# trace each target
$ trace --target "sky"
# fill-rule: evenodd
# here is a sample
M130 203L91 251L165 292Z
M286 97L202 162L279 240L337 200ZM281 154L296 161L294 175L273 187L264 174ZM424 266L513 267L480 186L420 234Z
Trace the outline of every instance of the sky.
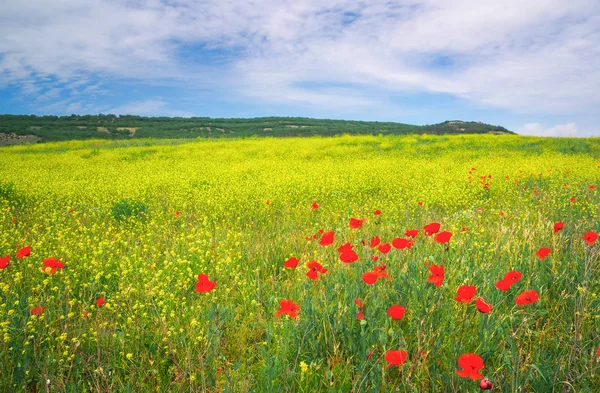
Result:
M431 124L449 120L482 121L526 135L600 137L600 0L402 0L398 1L324 0L0 0L0 113L52 115L108 113L153 116L259 117L266 116L295 116L336 119L390 121L414 124Z

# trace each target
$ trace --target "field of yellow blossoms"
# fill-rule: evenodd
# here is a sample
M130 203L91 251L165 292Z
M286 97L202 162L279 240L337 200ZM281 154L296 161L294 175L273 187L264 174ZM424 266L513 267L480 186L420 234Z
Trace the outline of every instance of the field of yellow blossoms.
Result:
M0 392L440 392L600 392L600 139L547 139L512 136L423 136L350 136L296 139L80 141L0 148Z

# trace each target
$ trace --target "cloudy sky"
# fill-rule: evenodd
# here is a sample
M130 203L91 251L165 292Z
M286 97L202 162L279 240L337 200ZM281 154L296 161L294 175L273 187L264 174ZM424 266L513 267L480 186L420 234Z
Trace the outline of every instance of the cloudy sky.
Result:
M88 113L228 117L295 116L390 121L424 124L456 119L484 121L526 134L558 136L600 136L600 0L407 0L389 1L329 0L0 0L0 113L70 114Z

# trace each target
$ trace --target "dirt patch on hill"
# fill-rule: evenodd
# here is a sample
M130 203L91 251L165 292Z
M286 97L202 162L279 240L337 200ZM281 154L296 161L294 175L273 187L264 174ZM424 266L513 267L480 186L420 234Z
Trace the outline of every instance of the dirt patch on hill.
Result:
M109 133L109 132L108 128L104 127L96 127L96 129L98 132L102 132Z
M42 139L38 136L32 135L18 135L14 133L0 133L0 146L15 145L33 143L35 143Z
M120 131L126 130L129 131L129 136L134 136L137 130L137 127L117 127L117 130Z

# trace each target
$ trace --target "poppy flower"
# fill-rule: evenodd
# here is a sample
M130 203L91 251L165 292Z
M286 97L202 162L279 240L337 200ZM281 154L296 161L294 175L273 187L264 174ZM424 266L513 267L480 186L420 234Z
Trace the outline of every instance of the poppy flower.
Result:
M429 236L430 236L439 232L440 228L440 224L436 222L428 224L423 228L426 235Z
M379 210L375 210L373 214L376 215L381 215L381 211Z
M418 230L416 229L411 229L413 230L409 230L405 231L405 235L406 237L415 238L418 234Z
M558 232L564 228L564 222L556 222L553 227L554 233Z
M464 285L460 287L459 287L457 291L457 295L455 298L456 301L464 303L470 303L475 295L476 293L476 286L470 286Z
M367 360L369 360L371 358L373 354L373 350L371 350L373 349L369 350L369 352L367 356Z
M199 274L198 277L198 281L196 284L196 292L200 292L205 293L209 292L215 288L216 284L216 282L211 282L209 279L207 274Z
M362 309L357 315L357 320L361 321L362 320L363 320L365 316L363 312L362 313Z
M575 201L576 203L576 198L575 197L571 197L570 200L570 202L574 203Z
M313 202L311 206L312 210L315 210L319 208L319 204L318 206L317 202Z
M391 249L391 245L388 243L383 244L379 245L378 249L381 253L385 254L389 253Z
M504 291L510 289L511 286L516 283L521 279L522 275L520 272L516 271L512 271L507 273L501 281L495 283L495 286L499 289Z
M359 298L355 298L354 300L354 304L360 309L364 306L364 302Z
M597 350L597 357L599 357L600 359L600 345Z
M478 380L484 378L479 372L484 366L484 361L479 355L475 354L462 354L458 360L458 365L463 369L456 371L458 375L464 378L470 378L474 380Z
M598 238L598 234L592 231L588 231L583 237L583 239L588 245L593 246L596 241Z
M8 266L10 259L10 255L7 255L7 256L0 258L0 269L4 269Z
M373 271L376 275L377 273L378 278L389 278L389 277L386 270L386 265L384 264L385 265L375 266Z
M385 360L389 363L386 368L389 368L393 366L398 366L402 365L405 361L407 357L407 352L403 350L394 351L390 350L388 351L387 351L385 356Z
M524 305L531 304L535 302L539 299L539 296L535 290L528 290L516 296L516 304L519 305Z
M351 243L347 242L339 247L338 247L337 251L340 253L348 252L353 251L354 247Z
M339 247L337 251L340 253L340 260L345 263L352 263L358 260L358 256L353 249L355 247L348 242L343 245Z
M356 229L362 226L362 225L365 220L365 219L350 218L349 224L350 228L355 229Z
M306 276L310 278L312 280L317 280L318 278L318 273L322 274L326 273L328 269L325 268L320 264L314 260L312 260L307 264L307 268L310 270L306 273Z
M434 238L434 242L435 241L439 243L444 244L448 242L452 236L452 233L447 231L443 232L441 232L437 234Z
M466 227L462 227L461 232L466 232L467 230L467 228Z
M376 261L380 258L376 255L372 255L371 258L371 260Z
M543 260L547 256L549 255L552 250L549 248L540 248L536 253L536 254L539 258Z
M595 188L595 186L594 185L590 185L589 188L590 190L594 190Z
M393 305L388 309L387 313L391 318L395 320L399 320L403 318L405 311L405 307L398 305Z
M403 238L394 238L392 242L392 246L397 249L406 249L406 248L410 249L414 244L414 242L410 240Z
M98 298L96 302L98 307L102 307L105 303L105 301L103 297L99 297L101 298Z
M433 264L429 266L429 270L431 274L428 278L427 282L432 283L437 287L439 287L443 285L445 271L444 270L444 265L437 265Z
M482 297L478 297L475 303L478 310L482 313L489 313L492 309L493 308L491 304L485 303L485 302Z
M294 303L293 303L291 299L283 299L279 301L280 307L279 309L276 313L276 317L279 317L281 315L288 315L293 318L296 318L298 315L299 306Z
M30 255L30 246L26 246L17 251L16 256L19 259L21 259Z
M321 247L322 246L327 246L333 243L334 239L334 231L329 231L331 232L326 232L322 234L320 242Z
M381 242L380 237L378 236L374 236L370 241L369 246L370 248L374 248L378 246Z
M64 264L62 263L58 260L54 258L46 258L43 262L43 263L45 267L41 270L43 271L50 274L54 274L55 273L57 269L61 269L64 268Z
M486 378L485 378L480 381L480 388L483 390L490 390L493 388L493 384Z
M292 257L285 261L284 263L284 267L289 268L296 268L299 262L298 258Z
M367 272L362 275L362 279L366 284L371 285L375 284L379 277L377 273L371 272Z
M421 201L419 201L418 204L419 206L423 206L423 202Z
M43 306L38 306L36 307L35 307L30 310L30 314L33 315L39 315L43 312L44 308Z

